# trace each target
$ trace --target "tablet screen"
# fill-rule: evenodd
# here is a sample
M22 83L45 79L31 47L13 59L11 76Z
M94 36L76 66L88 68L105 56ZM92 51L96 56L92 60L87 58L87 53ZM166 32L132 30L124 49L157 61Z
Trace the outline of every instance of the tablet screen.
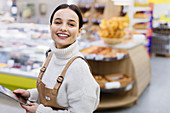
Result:
M24 98L17 94L15 96L15 93L14 95L12 91L7 88L6 88L1 85L0 86L0 93L2 93L2 94L11 98L18 102L20 102L22 104L26 104L26 100Z

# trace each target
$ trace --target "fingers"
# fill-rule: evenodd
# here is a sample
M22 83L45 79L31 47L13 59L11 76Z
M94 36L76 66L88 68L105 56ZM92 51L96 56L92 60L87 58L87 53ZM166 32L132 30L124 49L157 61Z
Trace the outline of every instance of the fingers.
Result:
M15 93L24 93L26 91L22 89L18 89L13 91Z
M26 99L30 97L30 93L27 91L23 89L16 89L18 90L14 90L13 93L15 94L19 94L25 98L26 98Z
M26 109L28 111L30 107L34 105L34 103L27 103L26 105L24 104L20 104L22 108Z
M35 113L39 105L40 104L34 103L27 103L27 105L25 105L21 104L21 107L25 109L27 113Z

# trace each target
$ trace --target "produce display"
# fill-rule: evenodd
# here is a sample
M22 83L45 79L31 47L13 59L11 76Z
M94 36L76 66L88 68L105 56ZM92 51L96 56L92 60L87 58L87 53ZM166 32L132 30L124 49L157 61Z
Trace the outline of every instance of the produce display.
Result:
M86 59L102 60L108 61L113 60L119 60L128 56L128 52L124 50L114 49L110 47L102 47L96 46L92 46L88 48L86 48L80 51L84 54L84 55Z

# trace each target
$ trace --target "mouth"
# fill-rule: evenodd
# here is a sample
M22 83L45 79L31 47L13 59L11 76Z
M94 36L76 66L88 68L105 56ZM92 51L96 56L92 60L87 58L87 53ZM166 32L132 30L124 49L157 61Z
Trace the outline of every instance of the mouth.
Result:
M61 39L65 39L69 37L70 37L70 35L63 33L57 33L57 36Z

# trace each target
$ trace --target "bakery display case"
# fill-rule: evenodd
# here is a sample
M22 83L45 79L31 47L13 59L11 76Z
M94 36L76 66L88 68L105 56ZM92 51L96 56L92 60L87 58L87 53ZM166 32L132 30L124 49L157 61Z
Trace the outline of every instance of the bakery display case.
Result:
M92 46L87 48L81 50L81 51L86 59L89 60L103 61L107 61L118 60L128 57L128 55L129 55L127 51L124 50L114 49L110 47L104 47L96 46Z
M93 53L95 52L100 53L102 47L103 48L112 48L113 50L117 49L123 51L125 57L123 57L120 59L114 59L106 60L104 59L96 60L95 57L92 59L90 59L85 56L85 57L88 61L92 69L92 73L94 77L99 84L101 88L101 92L100 103L98 107L98 109L114 108L119 107L125 106L129 106L137 103L139 97L145 89L150 83L151 72L150 65L149 57L146 49L144 45L144 44L139 43L135 43L135 44L131 46L124 44L124 46L121 46L121 44L115 45L109 45L105 44L102 40L98 41L97 41L92 44L91 49L84 49L84 54L85 52L87 56L87 53ZM101 49L96 50L96 48L100 48Z

